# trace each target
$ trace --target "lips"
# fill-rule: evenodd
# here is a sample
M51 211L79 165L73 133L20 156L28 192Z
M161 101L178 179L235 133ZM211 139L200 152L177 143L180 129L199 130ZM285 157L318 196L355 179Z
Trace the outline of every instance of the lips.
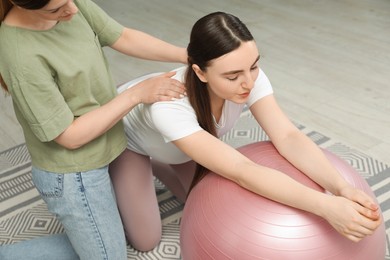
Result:
M73 16L73 14L67 14L69 15L61 16L61 18L65 18L65 19Z
M241 96L239 97L245 98L249 96L250 92L246 92L238 95Z

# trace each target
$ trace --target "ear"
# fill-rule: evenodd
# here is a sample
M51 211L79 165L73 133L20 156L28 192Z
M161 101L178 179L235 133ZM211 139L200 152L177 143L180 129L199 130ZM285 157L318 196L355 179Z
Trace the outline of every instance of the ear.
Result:
M207 78L205 77L205 73L201 70L199 66L195 64L193 64L192 67L193 70L199 79L201 81L205 83L207 83Z

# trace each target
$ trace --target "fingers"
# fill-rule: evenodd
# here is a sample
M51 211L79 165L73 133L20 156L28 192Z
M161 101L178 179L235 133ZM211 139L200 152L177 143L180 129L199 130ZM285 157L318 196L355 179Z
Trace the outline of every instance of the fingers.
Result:
M357 202L341 197L332 197L333 201L330 206L328 212L331 214L326 217L329 219L329 222L339 233L352 241L357 242L367 236L372 235L382 222L381 214L379 209L375 210L372 210L363 206Z
M380 209L378 205L374 203L370 197L364 193L361 193L356 197L354 201L359 205L356 209L360 214L364 216L373 220L378 220L380 217Z
M167 85L163 85L159 88L158 93L158 100L161 101L170 101L178 99L180 99L186 96L186 92L184 88L184 86L175 84L171 84Z
M137 96L140 103L144 103L148 104L153 103L159 101L170 101L182 98L186 95L186 90L184 84L178 80L171 78L177 73L174 71L164 73L158 76L152 77L145 80L132 87L133 93Z
M379 209L375 210L372 210L364 207L360 207L358 211L361 215L372 220L378 220L380 217L381 216L380 211Z
M347 192L345 197L357 203L362 206L361 208L357 208L360 214L364 215L366 217L371 219L376 220L380 217L380 211L379 207L370 196L363 191L352 187L347 189L348 192Z
M159 97L160 101L168 101L182 98L187 95L186 94L185 88L183 84L179 81L172 79L160 85L158 92Z
M367 222L362 225L356 224L356 226L352 227L351 227L343 232L342 234L349 239L355 242L357 242L367 236L372 235L382 222L380 220L374 221L368 220Z
M171 101L183 98L186 95L179 93L181 92L171 91L167 91L164 93L162 93L158 95L158 101Z
M379 209L379 206L374 202L372 198L362 191L359 190L355 195L354 201L362 205L362 206L372 210L375 211Z
M372 214L374 212L359 205L358 206L358 213L360 213L357 218L354 218L346 228L347 228L344 232L350 239L354 241L359 240L365 237L365 236L372 235L375 231L380 225L382 220L381 219L379 210L375 211L376 212L374 213L379 215L377 217L376 214L374 219ZM361 213L364 212L367 216Z
M174 71L171 71L164 73L156 77L169 77L170 78L176 74L176 72Z

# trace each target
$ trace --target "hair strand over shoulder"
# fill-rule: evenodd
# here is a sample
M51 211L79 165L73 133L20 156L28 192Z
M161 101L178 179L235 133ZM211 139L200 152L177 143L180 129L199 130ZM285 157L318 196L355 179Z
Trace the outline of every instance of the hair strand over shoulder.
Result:
M187 48L188 56L188 68L186 74L185 83L190 104L194 108L199 125L206 131L215 136L217 136L212 114L209 94L207 84L200 80L192 68L195 63L202 71L206 72L211 61L235 50L240 47L241 43L254 40L252 35L244 23L240 19L233 15L222 12L215 12L207 15L198 20L193 27L190 36L190 41ZM190 190L201 180L206 173L206 168L198 164L196 172L192 182Z

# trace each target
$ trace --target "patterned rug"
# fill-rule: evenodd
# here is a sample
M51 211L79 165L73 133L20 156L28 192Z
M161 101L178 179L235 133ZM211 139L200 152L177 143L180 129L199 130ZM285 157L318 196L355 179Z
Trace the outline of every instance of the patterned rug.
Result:
M25 144L21 144L0 153L0 244L8 244L48 234L64 232L56 218L48 212L44 202L40 198L38 193L33 186L30 173L31 163ZM387 247L386 260L390 260L390 178L390 170L389 166L343 144L330 139L326 136L300 124L296 124L302 131L320 146L327 149L347 161L368 181L380 204L385 219ZM152 251L145 253L139 252L128 246L128 259L180 259L179 232L180 220L183 206L159 181L155 180L157 197L159 201L161 217L163 221L163 237L159 246ZM237 147L260 140L267 140L267 137L249 113L244 113L235 128L221 139L234 147Z

